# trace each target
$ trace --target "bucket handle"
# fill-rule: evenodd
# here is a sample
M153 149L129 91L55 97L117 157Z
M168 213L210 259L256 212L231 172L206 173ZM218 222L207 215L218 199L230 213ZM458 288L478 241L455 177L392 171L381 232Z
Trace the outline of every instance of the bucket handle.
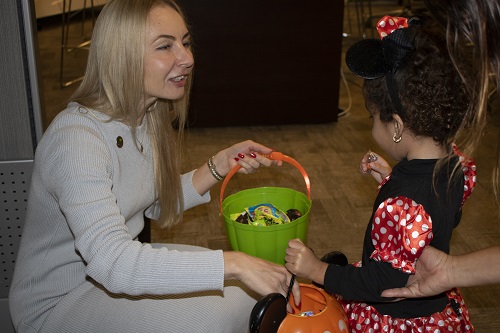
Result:
M311 200L310 193L310 180L304 168L294 159L280 152L273 152L264 156L269 159L274 160L280 160L288 163L296 167L301 173L304 179L306 186L308 199ZM222 208L223 198L224 192L228 182L231 178L241 167L239 164L233 167L226 176L221 186L220 195L220 213L222 216Z

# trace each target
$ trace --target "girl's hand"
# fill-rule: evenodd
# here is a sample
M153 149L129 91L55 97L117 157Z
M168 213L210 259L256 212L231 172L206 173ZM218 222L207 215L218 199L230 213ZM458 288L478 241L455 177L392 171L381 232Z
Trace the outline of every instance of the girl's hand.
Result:
M324 277L328 264L318 259L310 248L304 245L300 239L293 239L289 241L285 259L286 263L285 267L291 272L296 275L313 281L321 285L324 285Z
M368 151L363 157L360 164L360 172L363 174L370 174L379 184L389 175L392 170L391 166L389 165L387 161L380 156L370 151Z

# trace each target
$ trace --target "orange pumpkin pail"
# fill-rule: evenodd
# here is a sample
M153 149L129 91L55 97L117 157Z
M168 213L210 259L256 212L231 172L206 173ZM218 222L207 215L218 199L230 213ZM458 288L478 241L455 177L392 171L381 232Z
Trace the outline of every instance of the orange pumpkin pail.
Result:
M268 333L272 332L283 333L349 333L348 321L347 317L340 303L323 289L310 284L306 284L300 283L301 299L301 310L294 305L293 294L290 297L289 303L295 312L294 314L286 313L286 301L284 296L280 294L270 294L262 298L253 308L250 318L250 333Z

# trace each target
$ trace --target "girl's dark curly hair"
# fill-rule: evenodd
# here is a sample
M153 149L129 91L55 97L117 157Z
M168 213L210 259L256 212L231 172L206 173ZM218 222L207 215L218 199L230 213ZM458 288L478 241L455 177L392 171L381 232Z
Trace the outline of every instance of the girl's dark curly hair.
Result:
M416 29L414 42L415 50L405 59L405 63L394 75L395 84L398 91L402 106L402 110L398 112L393 105L387 89L386 77L371 80L365 79L363 90L366 104L371 113L379 113L382 122L392 122L394 114L399 114L405 125L412 133L418 136L432 137L438 144L449 145L453 139L467 113L470 101L464 84L460 75L454 66L446 48L446 38L444 29L430 19L426 19L421 25L411 26L407 29Z

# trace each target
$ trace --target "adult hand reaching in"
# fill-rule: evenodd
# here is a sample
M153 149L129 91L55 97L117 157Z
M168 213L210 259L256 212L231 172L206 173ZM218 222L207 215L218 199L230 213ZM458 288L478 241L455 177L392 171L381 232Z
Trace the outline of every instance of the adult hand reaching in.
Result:
M412 298L433 296L441 293L454 287L448 278L451 274L450 270L452 257L443 252L432 247L428 246L424 250L421 256L417 261L416 268L416 273L409 278L406 287L400 288L389 289L382 292L382 297Z

